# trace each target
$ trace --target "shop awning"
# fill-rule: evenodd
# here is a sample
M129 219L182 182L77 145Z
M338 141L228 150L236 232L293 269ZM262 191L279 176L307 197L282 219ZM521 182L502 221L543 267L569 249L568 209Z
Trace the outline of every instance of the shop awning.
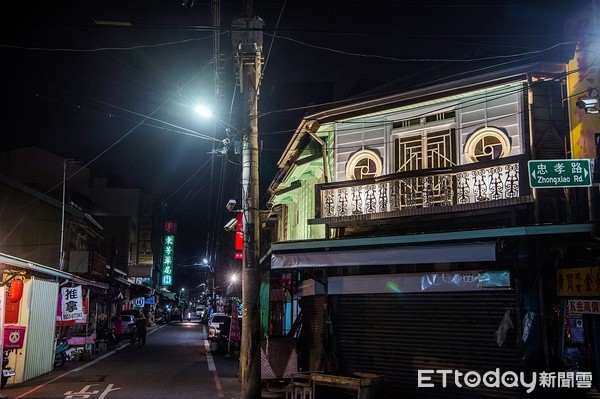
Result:
M91 280L54 268L6 254L0 252L0 263L20 268L45 274L46 275L73 281L73 283L106 290L110 287L106 284Z
M271 245L271 269L278 269L313 267L355 266L366 265L442 263L452 262L491 261L496 260L496 241L504 237L517 237L538 236L552 234L592 234L594 230L594 223L579 224L526 226L421 234L410 234L395 236L367 237L338 239L323 239L276 242Z
M8 265L42 273L50 276L55 277L67 279L72 279L73 275L70 273L62 271L57 269L10 255L2 253L0 253L0 262Z
M104 283L91 280L81 277L77 276L73 276L73 283L82 285L90 287L98 288L103 290L107 290L109 289L109 285Z
M414 264L489 261L496 261L496 241L491 241L414 246L375 247L356 250L330 251L315 251L280 253L272 253L271 258L271 269L278 269L316 267L360 266L375 265Z

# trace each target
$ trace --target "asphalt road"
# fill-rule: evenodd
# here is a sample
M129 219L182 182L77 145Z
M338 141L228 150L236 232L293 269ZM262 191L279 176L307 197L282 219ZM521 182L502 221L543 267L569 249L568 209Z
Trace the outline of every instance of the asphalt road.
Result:
M210 351L210 343L206 339L205 326L194 320L190 322L173 322L150 329L144 348L131 348L125 345L103 354L95 354L87 361L69 362L64 366L44 375L20 384L8 384L0 393L11 399L77 399L167 399L171 398L190 399L196 398L209 399L215 398L239 399L241 395L241 384L238 379L238 358L234 356L227 357Z

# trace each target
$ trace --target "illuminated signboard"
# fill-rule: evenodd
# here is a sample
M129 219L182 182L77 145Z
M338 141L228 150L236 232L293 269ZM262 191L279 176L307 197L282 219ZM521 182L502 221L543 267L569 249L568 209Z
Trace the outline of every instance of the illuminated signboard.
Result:
M236 215L237 223L235 233L235 252L234 259L243 259L244 235L243 229L242 212L238 212Z
M173 272L174 250L174 245L175 235L164 235L163 249L162 266L162 285L165 286L172 285Z
M164 233L167 234L175 234L177 231L177 223L176 221L166 220L164 224Z

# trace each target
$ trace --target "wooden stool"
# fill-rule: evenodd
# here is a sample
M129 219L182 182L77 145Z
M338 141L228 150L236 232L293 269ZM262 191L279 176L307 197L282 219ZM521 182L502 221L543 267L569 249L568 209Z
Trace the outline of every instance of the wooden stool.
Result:
M286 399L312 399L313 397L312 383L310 379L310 374L297 373L292 375L290 383L286 388Z

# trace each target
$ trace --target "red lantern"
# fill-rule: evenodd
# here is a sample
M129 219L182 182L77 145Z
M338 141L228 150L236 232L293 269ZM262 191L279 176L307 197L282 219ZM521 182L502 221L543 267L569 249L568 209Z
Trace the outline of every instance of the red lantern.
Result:
M10 287L7 293L7 300L14 303L20 301L22 297L23 291L23 280L14 280L10 282Z

